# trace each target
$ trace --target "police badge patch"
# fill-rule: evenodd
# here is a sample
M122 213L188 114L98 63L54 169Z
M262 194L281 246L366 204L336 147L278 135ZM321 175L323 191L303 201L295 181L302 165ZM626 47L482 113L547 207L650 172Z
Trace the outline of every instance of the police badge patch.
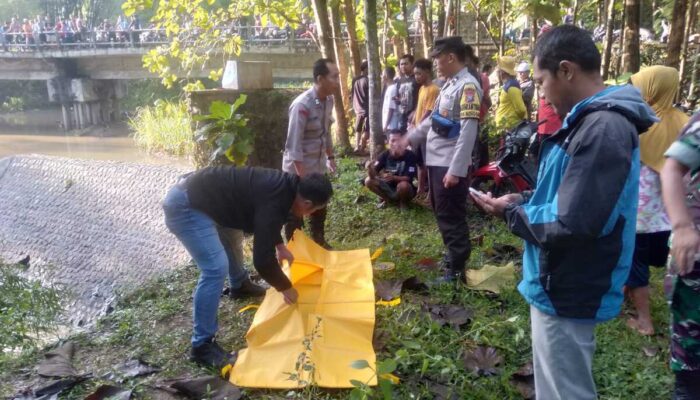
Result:
M466 83L463 89L462 96L460 102L460 119L466 119L470 118L479 119L480 115L480 111L481 103L479 95L476 86L472 83Z

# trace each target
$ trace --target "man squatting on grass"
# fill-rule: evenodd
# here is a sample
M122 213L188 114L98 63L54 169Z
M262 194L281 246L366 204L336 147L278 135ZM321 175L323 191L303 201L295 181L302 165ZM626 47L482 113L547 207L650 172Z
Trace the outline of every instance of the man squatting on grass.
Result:
M592 358L595 346L594 329L596 324L617 317L623 300L622 288L628 276L634 247L640 162L638 136L658 120L637 89L630 85L606 88L600 75L601 57L589 33L574 26L564 25L547 32L539 39L534 52L534 79L556 111L564 119L562 128L542 142L537 186L534 192L494 198L490 195L471 194L474 201L489 213L504 218L511 232L525 240L525 252L523 258L523 279L517 288L530 305L535 388L538 399L580 400L597 398L592 371Z
M163 202L166 226L183 244L200 269L200 275L194 295L193 308L193 327L191 359L201 364L218 368L235 363L235 356L226 352L213 340L218 328L217 312L222 291L228 273L233 297L243 297L247 295L263 295L265 291L250 282L246 271L231 252L230 247L222 244L223 230L231 228L254 234L253 263L262 278L283 295L287 305L297 301L297 293L280 267L280 263L285 259L291 264L294 257L284 244L281 235L282 227L290 215L301 218L325 207L332 196L333 190L329 179L324 175L317 173L306 174L302 177L280 171L260 168L240 168L229 166L218 166L205 168L181 177L178 183L170 189Z

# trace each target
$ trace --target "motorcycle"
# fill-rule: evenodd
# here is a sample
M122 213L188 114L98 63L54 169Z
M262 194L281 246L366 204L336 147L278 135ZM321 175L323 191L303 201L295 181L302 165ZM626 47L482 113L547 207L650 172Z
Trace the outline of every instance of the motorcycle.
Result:
M510 193L517 193L534 189L536 181L537 167L535 163L528 154L528 150L537 130L537 126L545 121L539 123L531 123L527 121L523 121L514 128L506 133L503 144L496 153L496 160L474 171L472 177L471 187L485 193L491 192L495 198Z

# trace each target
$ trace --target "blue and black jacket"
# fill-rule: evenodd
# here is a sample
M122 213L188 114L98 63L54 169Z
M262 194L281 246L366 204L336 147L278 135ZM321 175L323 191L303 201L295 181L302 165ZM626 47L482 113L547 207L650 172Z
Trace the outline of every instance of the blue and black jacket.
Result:
M640 162L638 136L658 120L653 111L644 101L636 88L627 85L610 87L578 103L566 117L560 130L543 142L540 153L540 162L536 190L525 204L506 208L505 218L510 230L525 241L523 279L518 288L528 303L545 313L562 317L598 321L608 320L618 315L623 298L622 287L628 276L634 248Z

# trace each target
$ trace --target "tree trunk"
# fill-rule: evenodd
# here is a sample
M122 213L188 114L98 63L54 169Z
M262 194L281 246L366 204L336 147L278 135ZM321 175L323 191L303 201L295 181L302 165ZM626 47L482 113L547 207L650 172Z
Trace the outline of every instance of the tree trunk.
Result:
M608 3L606 13L606 31L604 43L604 48L602 72L603 80L607 80L611 71L610 65L613 45L613 35L615 20L615 14L614 10L615 6L615 0L608 0Z
M484 20L483 17L479 11L477 14L477 18L489 36L490 39L493 43L496 48L499 48L499 43L493 35L490 30L489 27ZM477 5L478 4L475 4L473 0L470 0L470 3L475 11L479 9Z
M573 5L573 20L572 22L574 26L577 26L578 19L579 5L579 0L574 0Z
M318 38L322 54L324 58L334 58L334 48L329 20L327 0L313 0L313 6L315 17ZM336 140L342 147L345 142L349 145L348 128L348 122L345 114L344 99L338 87L333 95L334 97L334 113L336 124Z
M626 19L625 20L625 34L622 64L624 73L635 73L639 71L640 65L640 50L639 33L641 14L640 4L641 0L625 0Z
M680 89L677 95L679 101L683 93L686 83L685 79L688 57L688 44L692 29L695 23L695 19L697 16L696 1L691 0L687 12L683 39L683 43L681 48L679 72L680 76Z
M672 18L669 37L667 47L667 54L666 65L679 69L681 52L683 45L684 34L685 30L686 14L688 7L688 0L675 0L673 9Z
M361 64L363 57L360 51L357 36L354 7L354 0L343 0L344 8L344 13L349 39L349 47L353 68L353 76L359 76Z
M382 37L381 50L381 57L382 61L386 64L388 56L387 54L388 36L389 23L390 13L390 9L389 0L384 0L384 18L381 39ZM394 41L392 37L392 46Z
M534 51L536 43L538 31L538 28L537 19L534 14L533 14L531 18L530 37L530 53L534 55Z
M451 20L453 19L453 0L446 0L447 2L446 9L445 24L444 28L445 36L453 36Z
M420 16L420 25L422 41L423 49L423 56L427 59L433 41L432 36L432 27L429 21L427 13L426 4L426 0L418 0L418 4Z
M404 40L404 54L412 54L412 46L411 39L409 31L409 22L410 24L407 8L406 0L400 0L400 6L402 15L405 23Z
M693 68L691 72L691 76L689 92L688 96L689 104L689 109L694 110L697 104L700 99L700 53L696 53L694 57Z
M331 0L330 13L330 19L332 31L335 59L339 68L340 80L340 92L343 102L343 114L346 120L349 113L349 81L348 77L349 69L345 50L345 46L342 39L342 33L340 21L340 0ZM337 144L344 149L350 149L351 145L349 139L348 131L346 130L344 136L339 130Z
M444 29L446 17L445 14L445 2L448 0L438 0L439 4L438 13L438 28L437 37L440 38L445 36L445 29Z
M500 24L500 39L499 52L499 56L503 56L505 51L505 40L506 18L506 10L507 0L501 0Z
M384 149L384 136L382 131L381 112L381 89L380 74L381 66L379 60L379 46L377 34L377 15L376 0L364 0L366 45L368 58L369 98L369 119L371 136L370 151L372 160L376 160Z
M600 26L604 23L606 16L606 0L598 0L597 3L597 12L596 27Z
M480 20L481 18L479 5L475 5L473 1L470 0L470 4L471 4L474 10L475 14L475 27L474 25L475 33L475 38L476 44L474 48L475 53L478 58L480 55L480 46L481 38L480 31L481 33L480 24Z

